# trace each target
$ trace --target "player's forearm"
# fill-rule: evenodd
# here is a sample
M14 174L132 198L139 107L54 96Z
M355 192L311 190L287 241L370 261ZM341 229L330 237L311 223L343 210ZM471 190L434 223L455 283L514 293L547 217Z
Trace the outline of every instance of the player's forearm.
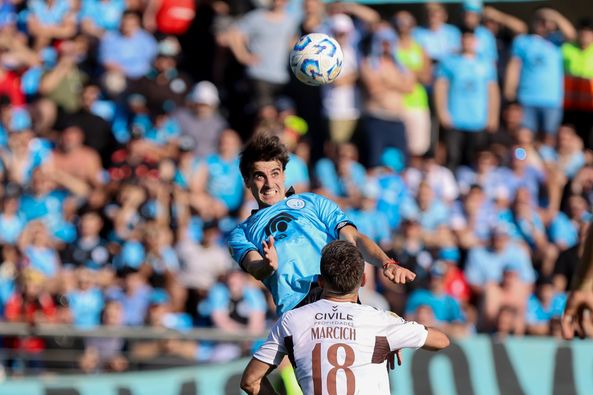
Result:
M358 232L358 235L355 239L355 243L361 252L365 261L375 266L382 268L385 263L390 260L390 259L381 248L368 237Z
M593 291L593 226L589 226L584 243L584 248L580 264L578 267L572 282L572 290Z

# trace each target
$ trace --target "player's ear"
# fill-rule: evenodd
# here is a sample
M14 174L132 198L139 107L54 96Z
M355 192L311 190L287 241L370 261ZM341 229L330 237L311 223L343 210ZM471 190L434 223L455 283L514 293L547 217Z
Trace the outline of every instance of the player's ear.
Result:
M318 280L318 284L321 288L325 288L325 283L324 279L320 276L319 278L318 276L317 282Z
M361 287L364 287L366 283L366 275L363 271L361 281Z

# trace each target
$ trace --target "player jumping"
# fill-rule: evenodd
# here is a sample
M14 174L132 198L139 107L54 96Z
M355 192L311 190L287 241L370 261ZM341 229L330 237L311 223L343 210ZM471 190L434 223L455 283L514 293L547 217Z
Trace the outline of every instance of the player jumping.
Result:
M346 241L333 241L322 250L319 282L322 289L322 299L284 314L272 329L268 339L256 353L246 368L241 381L241 388L249 394L276 394L267 376L287 354L293 366L300 386L304 394L362 394L385 395L390 394L389 380L386 362L390 353L401 348L422 348L435 351L449 346L449 340L445 334L433 328L428 328L415 322L408 322L390 312L381 311L369 306L357 304L358 290L365 282L363 257L356 247Z
M366 261L383 269L384 276L395 283L403 284L414 279L416 274L400 266L385 254L379 246L358 231L354 225L334 202L314 193L293 194L292 189L285 190L285 170L288 159L287 149L276 136L261 133L255 135L242 151L240 169L246 185L257 202L259 209L232 231L229 241L229 248L233 257L244 270L263 282L271 292L279 314L318 299L320 291L317 285L321 249L332 240L346 240L357 247Z

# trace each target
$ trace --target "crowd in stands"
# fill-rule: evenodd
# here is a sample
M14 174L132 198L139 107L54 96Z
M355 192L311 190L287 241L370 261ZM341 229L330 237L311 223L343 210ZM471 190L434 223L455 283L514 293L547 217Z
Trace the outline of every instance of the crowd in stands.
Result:
M186 330L203 327L260 335L275 318L274 306L264 288L232 262L225 244L228 233L257 206L244 187L238 164L242 144L254 133L275 133L288 146L292 156L286 170L287 184L298 192L313 191L334 199L361 230L418 276L413 283L396 287L369 266L361 301L438 328L457 338L473 334L558 336L558 322L586 231L593 214L593 20L570 21L553 9L540 8L528 22L469 0L453 26L444 5L430 2L418 16L404 10L387 16L361 4L315 0L204 1L156 0L6 0L0 7L0 320L10 322L68 324L78 328L140 326ZM127 370L132 357L136 364L163 356L191 362L227 361L250 352L250 344L91 338L77 341L83 352L73 368L87 372ZM344 52L343 70L335 84L314 88L297 82L287 66L288 53L299 35L319 31L336 37ZM0 362L10 374L23 373L16 354L29 353L26 369L42 371L50 366L35 354L64 347L63 339L4 337Z

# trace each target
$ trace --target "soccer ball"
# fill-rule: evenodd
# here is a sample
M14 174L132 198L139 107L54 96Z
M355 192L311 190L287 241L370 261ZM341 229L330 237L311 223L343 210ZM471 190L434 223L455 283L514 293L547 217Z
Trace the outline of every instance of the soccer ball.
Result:
M343 54L340 45L332 38L327 35L319 33L311 33L300 38L291 51L289 60L291 68L298 80L308 85L317 86L332 83L338 76L342 68L343 58Z

